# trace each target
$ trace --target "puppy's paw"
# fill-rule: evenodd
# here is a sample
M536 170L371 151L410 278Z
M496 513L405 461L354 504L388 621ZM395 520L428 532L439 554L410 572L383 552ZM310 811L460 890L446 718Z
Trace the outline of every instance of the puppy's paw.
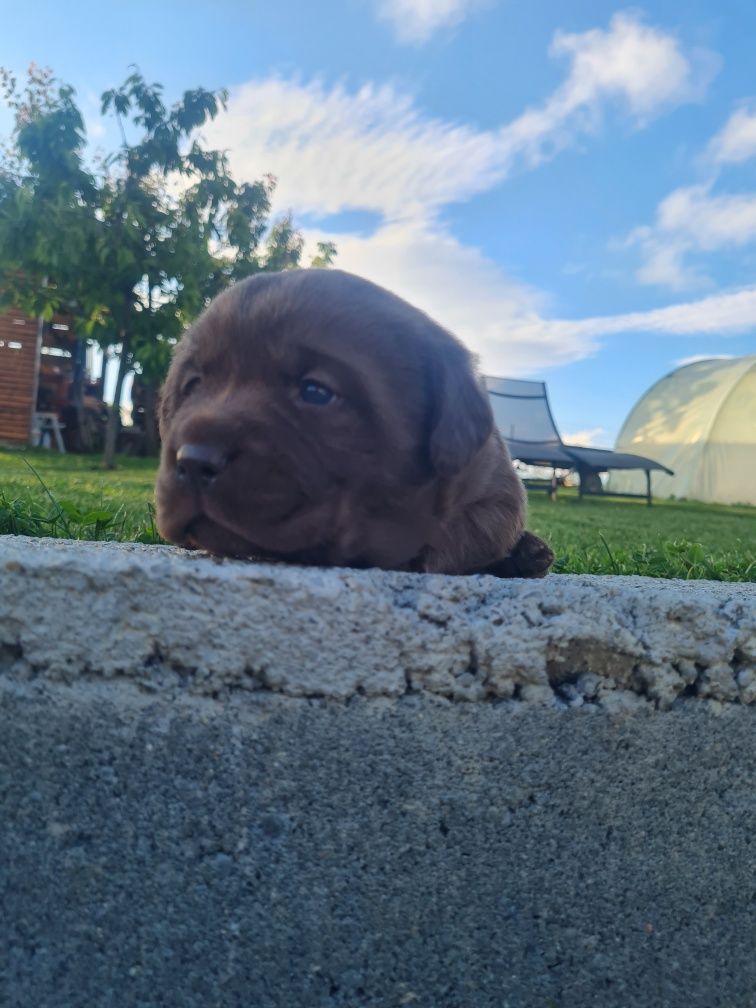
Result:
M540 578L545 576L553 564L555 559L554 553L546 542L526 530L523 534L513 550L512 556L520 572L518 576L526 578Z
M554 554L546 542L526 530L522 535L514 547L510 555L484 569L480 572L503 578L542 578L547 574L555 559Z

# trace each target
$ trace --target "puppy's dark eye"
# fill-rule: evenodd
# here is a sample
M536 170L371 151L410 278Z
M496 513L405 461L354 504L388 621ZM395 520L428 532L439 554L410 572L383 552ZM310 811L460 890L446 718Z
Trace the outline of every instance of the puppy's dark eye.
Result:
M181 388L181 394L182 398L186 398L200 384L201 380L200 376L193 376L185 382Z
M335 397L335 393L329 388L322 384L312 380L304 380L300 383L299 390L299 395L301 400L306 403L313 405L323 406L327 405L333 401Z

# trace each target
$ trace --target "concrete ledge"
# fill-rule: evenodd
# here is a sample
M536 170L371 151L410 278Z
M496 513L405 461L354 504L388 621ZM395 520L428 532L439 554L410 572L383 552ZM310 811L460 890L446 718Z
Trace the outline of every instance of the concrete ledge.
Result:
M9 1008L250 1008L749 1008L756 1003L756 590L751 586L560 576L538 583L315 570L223 563L169 549L63 543L5 537L0 545L0 1004Z
M409 691L424 691L458 700L516 699L540 702L616 704L639 700L667 708L680 695L749 704L756 701L756 585L584 576L552 576L541 582L311 569L221 561L167 547L84 543L5 537L0 539L0 644L15 660L16 674L41 672L47 678L128 677L150 690L178 683L197 693L217 696L227 690L269 690L292 696L319 696L343 700L355 695L397 697Z

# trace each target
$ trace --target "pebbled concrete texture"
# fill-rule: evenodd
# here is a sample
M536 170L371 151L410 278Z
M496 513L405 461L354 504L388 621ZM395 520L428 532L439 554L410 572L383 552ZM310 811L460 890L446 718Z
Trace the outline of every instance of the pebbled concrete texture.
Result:
M553 576L541 581L302 568L223 561L173 548L4 537L0 541L0 642L17 660L17 673L42 668L47 679L128 677L150 688L180 683L193 692L215 697L229 690L269 690L291 696L321 696L343 701L354 695L394 697L417 690L458 700L519 699L534 702L653 703L664 708L686 693L725 702L756 703L756 584L670 581L627 577Z
M222 563L168 549L0 538L0 1004L14 1008L257 1006L261 1007L596 1008L751 1008L756 1002L756 593L752 586L564 576L533 583Z

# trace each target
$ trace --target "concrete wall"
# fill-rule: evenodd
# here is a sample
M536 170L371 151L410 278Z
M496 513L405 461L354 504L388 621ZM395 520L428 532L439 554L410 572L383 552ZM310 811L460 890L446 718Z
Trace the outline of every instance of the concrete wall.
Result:
M5 537L0 549L0 1005L18 1007L150 1006L525 1008L660 1006L746 1008L756 1005L756 587L558 576L538 583L315 570L223 563L167 549L43 542Z

